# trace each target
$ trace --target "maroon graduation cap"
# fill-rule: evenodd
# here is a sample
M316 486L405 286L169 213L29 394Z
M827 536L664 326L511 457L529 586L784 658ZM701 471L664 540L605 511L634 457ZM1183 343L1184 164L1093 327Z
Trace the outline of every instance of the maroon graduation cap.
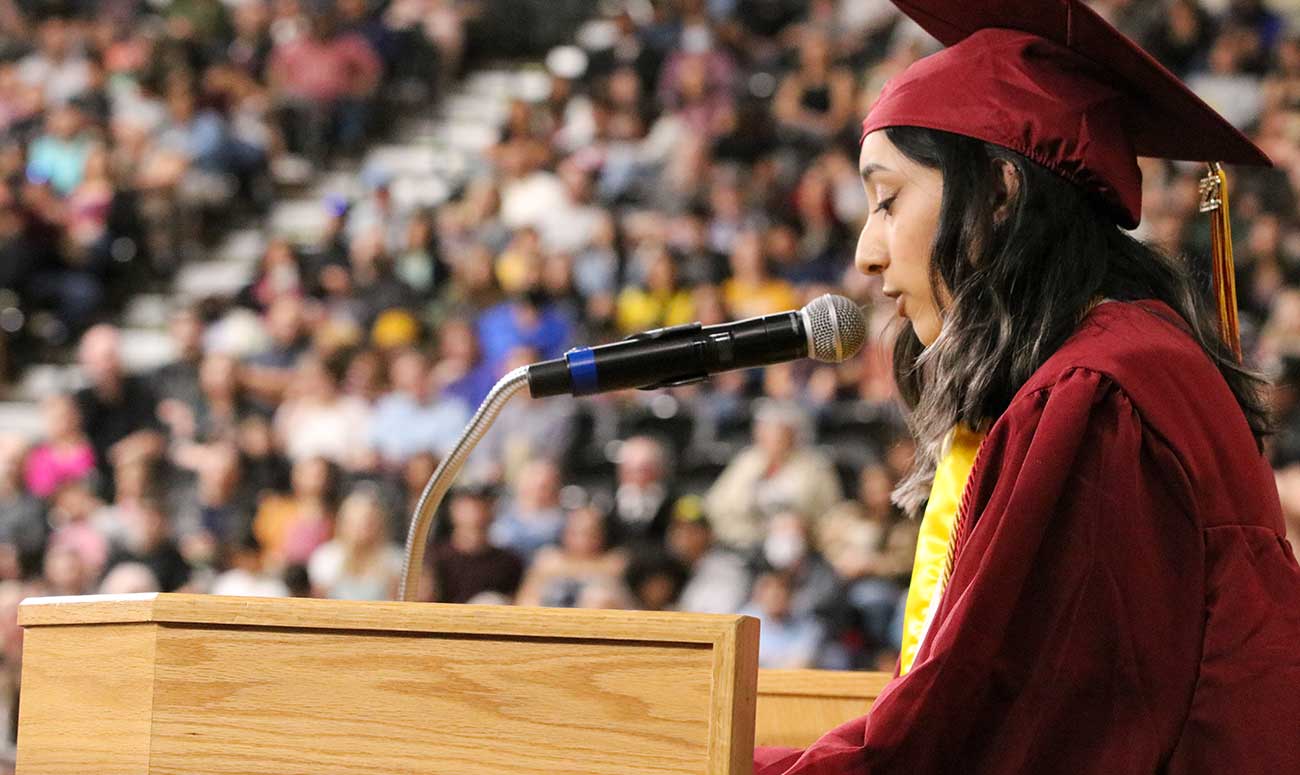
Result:
M863 124L863 135L882 128L906 125L942 130L990 142L1017 151L1092 192L1108 206L1122 227L1135 228L1141 216L1141 175L1135 159L1140 156L1185 160L1272 165L1265 154L1158 62L1078 0L893 0L896 6L949 48L920 60L889 82Z
M1078 0L892 0L902 11L949 48L917 61L889 82L863 122L863 135L892 126L916 126L968 136L1016 151L1093 193L1123 228L1136 228L1141 218L1141 173L1136 161L1139 156L1210 162L1210 174L1202 182L1202 211L1213 212L1213 276L1223 338L1240 355L1226 184L1219 162L1272 166L1266 154L1152 57Z

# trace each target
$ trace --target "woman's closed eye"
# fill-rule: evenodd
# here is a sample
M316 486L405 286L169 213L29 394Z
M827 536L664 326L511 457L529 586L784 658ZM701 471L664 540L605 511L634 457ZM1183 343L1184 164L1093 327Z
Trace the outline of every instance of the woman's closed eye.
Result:
M893 203L897 197L897 193L881 200L873 212L888 212Z

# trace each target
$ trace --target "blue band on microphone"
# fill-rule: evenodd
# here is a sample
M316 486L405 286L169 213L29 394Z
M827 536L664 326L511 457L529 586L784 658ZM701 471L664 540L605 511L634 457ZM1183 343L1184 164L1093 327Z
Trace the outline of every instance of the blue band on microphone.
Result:
M597 371L593 352L591 348L580 348L571 350L564 355L569 369L574 395L587 395L596 393L598 389Z

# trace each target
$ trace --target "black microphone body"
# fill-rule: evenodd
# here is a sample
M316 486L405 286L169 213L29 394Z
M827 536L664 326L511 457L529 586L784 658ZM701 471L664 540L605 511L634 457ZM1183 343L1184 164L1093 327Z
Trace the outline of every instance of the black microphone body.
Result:
M610 344L571 350L564 357L529 365L527 375L530 393L535 398L564 394L583 395L628 388L650 389L698 382L717 372L768 365L809 356L810 338L800 311L790 311L729 323L707 326L695 323L653 330Z

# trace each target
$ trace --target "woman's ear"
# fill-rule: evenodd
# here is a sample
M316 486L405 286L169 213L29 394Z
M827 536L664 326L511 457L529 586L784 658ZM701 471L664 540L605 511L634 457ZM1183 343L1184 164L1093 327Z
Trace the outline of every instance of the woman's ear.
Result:
M1001 158L996 158L991 161L993 168L993 177L995 188L994 215L994 224L1000 226L1010 214L1014 203L1019 195L1021 179L1019 170L1011 161Z

